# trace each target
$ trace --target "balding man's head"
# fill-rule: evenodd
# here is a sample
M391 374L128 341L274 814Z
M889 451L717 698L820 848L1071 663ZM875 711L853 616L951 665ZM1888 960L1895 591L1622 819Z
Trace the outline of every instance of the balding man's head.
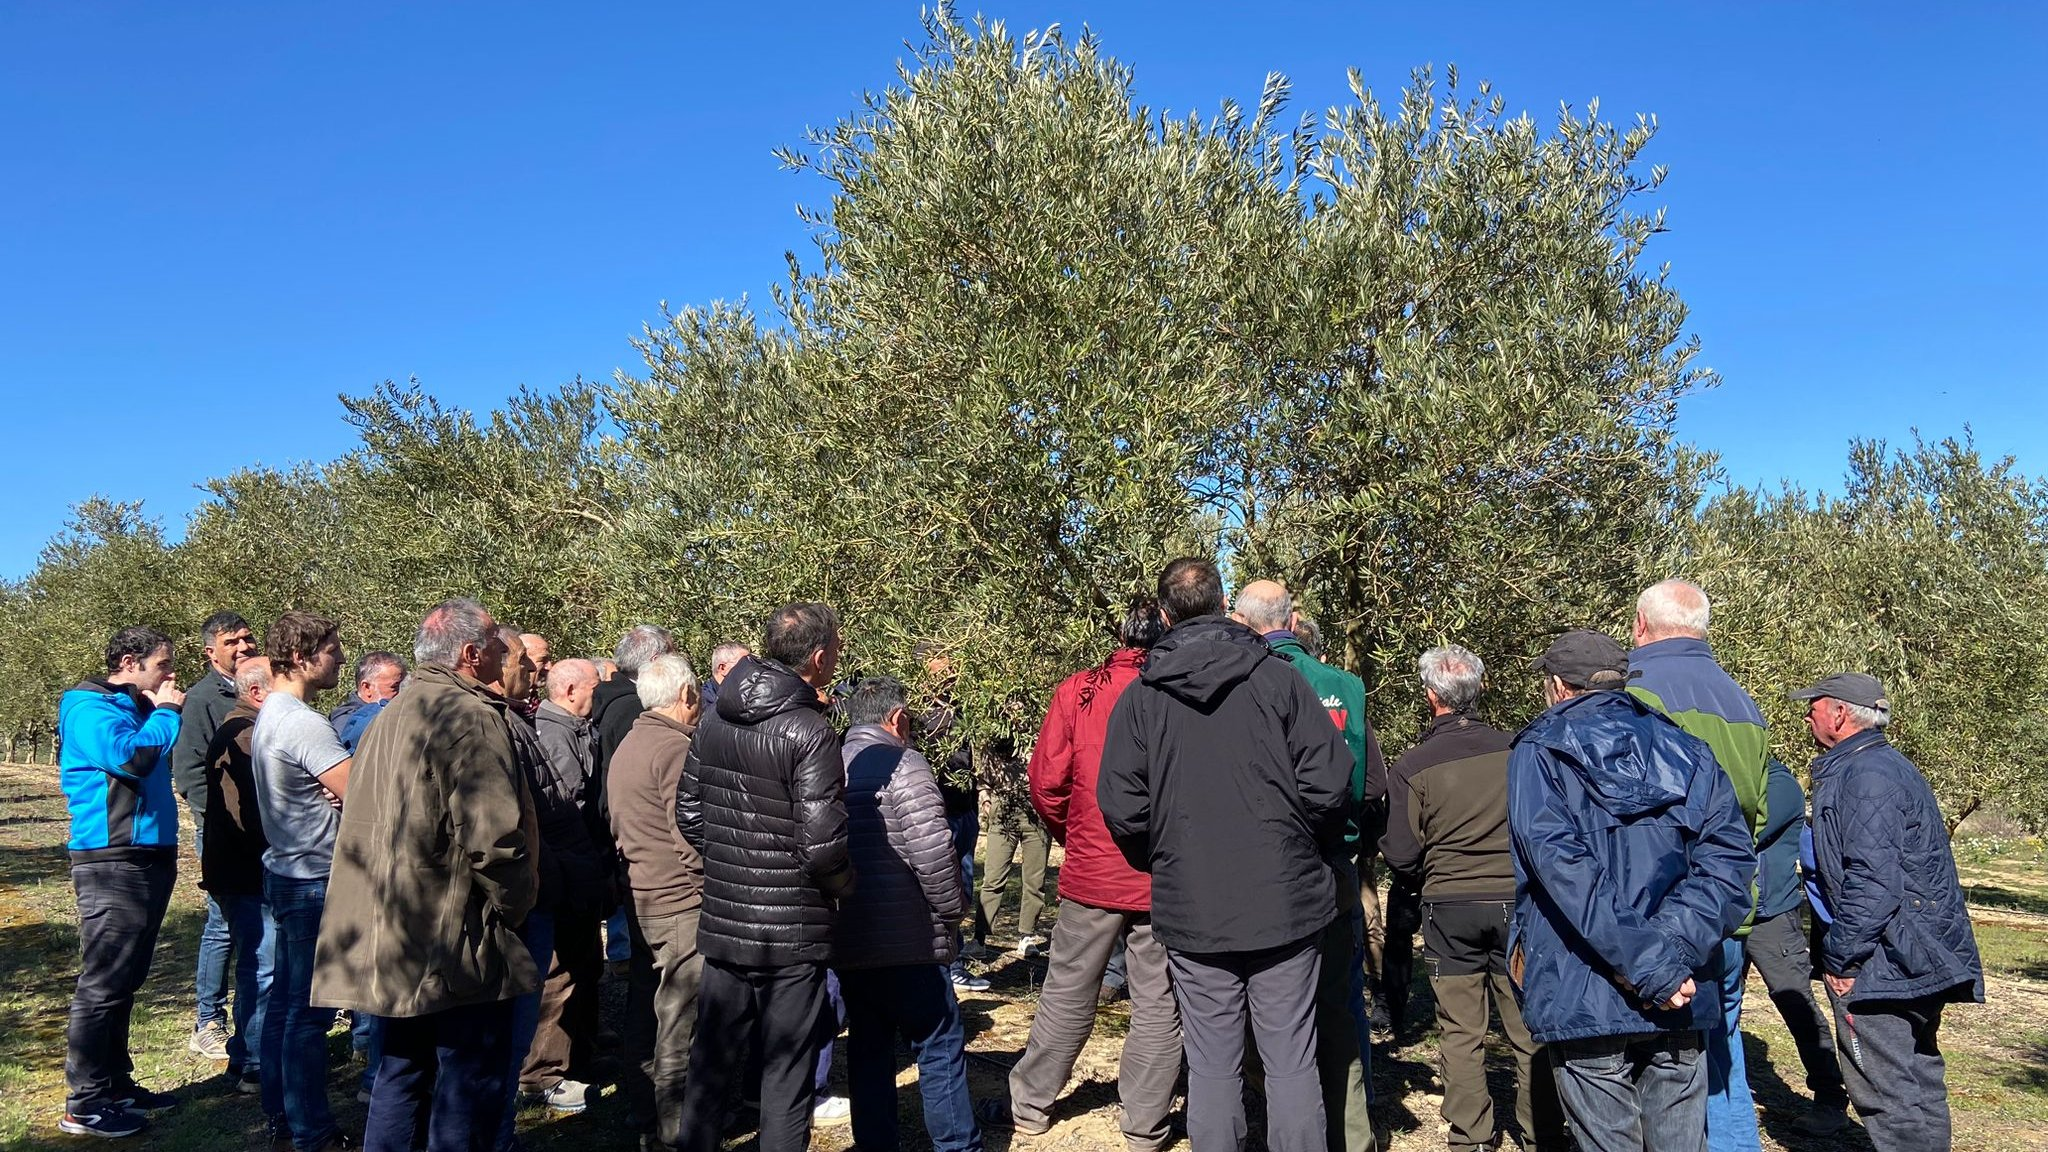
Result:
M551 702L574 715L587 716L591 708L594 690L599 681L599 671L592 661L584 659L566 659L553 664L546 686Z
M1294 607L1291 595L1283 584L1270 580L1256 580L1247 584L1239 591L1232 613L1233 618L1262 634L1287 629L1292 621Z
M1697 585L1683 579L1674 578L1655 583L1639 595L1632 642L1637 646L1675 637L1707 638L1712 606L1708 597Z

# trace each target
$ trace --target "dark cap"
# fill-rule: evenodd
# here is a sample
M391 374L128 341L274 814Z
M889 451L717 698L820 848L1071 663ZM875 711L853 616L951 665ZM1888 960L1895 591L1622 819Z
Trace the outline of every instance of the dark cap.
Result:
M1856 672L1843 672L1826 677L1810 687L1788 694L1792 700L1809 700L1829 698L1868 708L1890 709L1890 702L1880 681L1867 674Z
M1624 685L1628 677L1628 655L1617 642L1606 634L1590 630L1575 630L1559 636L1531 666L1531 670L1556 676L1572 687L1583 689L1617 689Z

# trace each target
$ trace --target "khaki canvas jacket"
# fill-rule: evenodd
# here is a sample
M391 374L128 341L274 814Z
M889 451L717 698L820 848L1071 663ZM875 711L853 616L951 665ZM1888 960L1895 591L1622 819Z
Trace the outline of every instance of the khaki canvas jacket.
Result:
M535 815L526 782L515 759L502 699L467 675L423 664L366 734L352 767L315 958L312 1003L393 1017L415 1017L456 1007L508 999L536 990L541 978L518 932L537 895Z

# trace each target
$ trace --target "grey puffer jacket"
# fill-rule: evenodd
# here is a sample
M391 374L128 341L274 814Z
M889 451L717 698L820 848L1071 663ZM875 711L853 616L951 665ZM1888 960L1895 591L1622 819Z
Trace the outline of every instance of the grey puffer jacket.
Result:
M929 762L877 725L856 725L843 741L850 853L861 882L842 905L833 950L834 968L861 969L951 962L957 953L956 928L967 907L942 795Z
M548 701L543 703L532 722L515 723L515 747L525 764L529 751L519 748L520 737L528 737L541 756L529 777L539 821L544 858L553 857L557 888L542 906L563 912L603 916L617 903L616 857L609 844L593 834L589 821L589 797L596 789L591 779L594 748L587 724Z

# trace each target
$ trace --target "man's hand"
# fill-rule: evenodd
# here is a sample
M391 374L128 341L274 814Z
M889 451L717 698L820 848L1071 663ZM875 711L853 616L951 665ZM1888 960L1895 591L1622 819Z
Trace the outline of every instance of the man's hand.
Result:
M1826 986L1835 997L1842 998L1850 995L1855 983L1856 977L1841 977L1831 974L1825 974L1824 979Z
M175 681L168 681L156 690L144 693L145 698L149 699L153 706L182 706L186 694L176 686Z
M1696 996L1697 990L1693 979L1687 978L1680 987L1661 1007L1672 1010L1682 1009L1688 1006Z

